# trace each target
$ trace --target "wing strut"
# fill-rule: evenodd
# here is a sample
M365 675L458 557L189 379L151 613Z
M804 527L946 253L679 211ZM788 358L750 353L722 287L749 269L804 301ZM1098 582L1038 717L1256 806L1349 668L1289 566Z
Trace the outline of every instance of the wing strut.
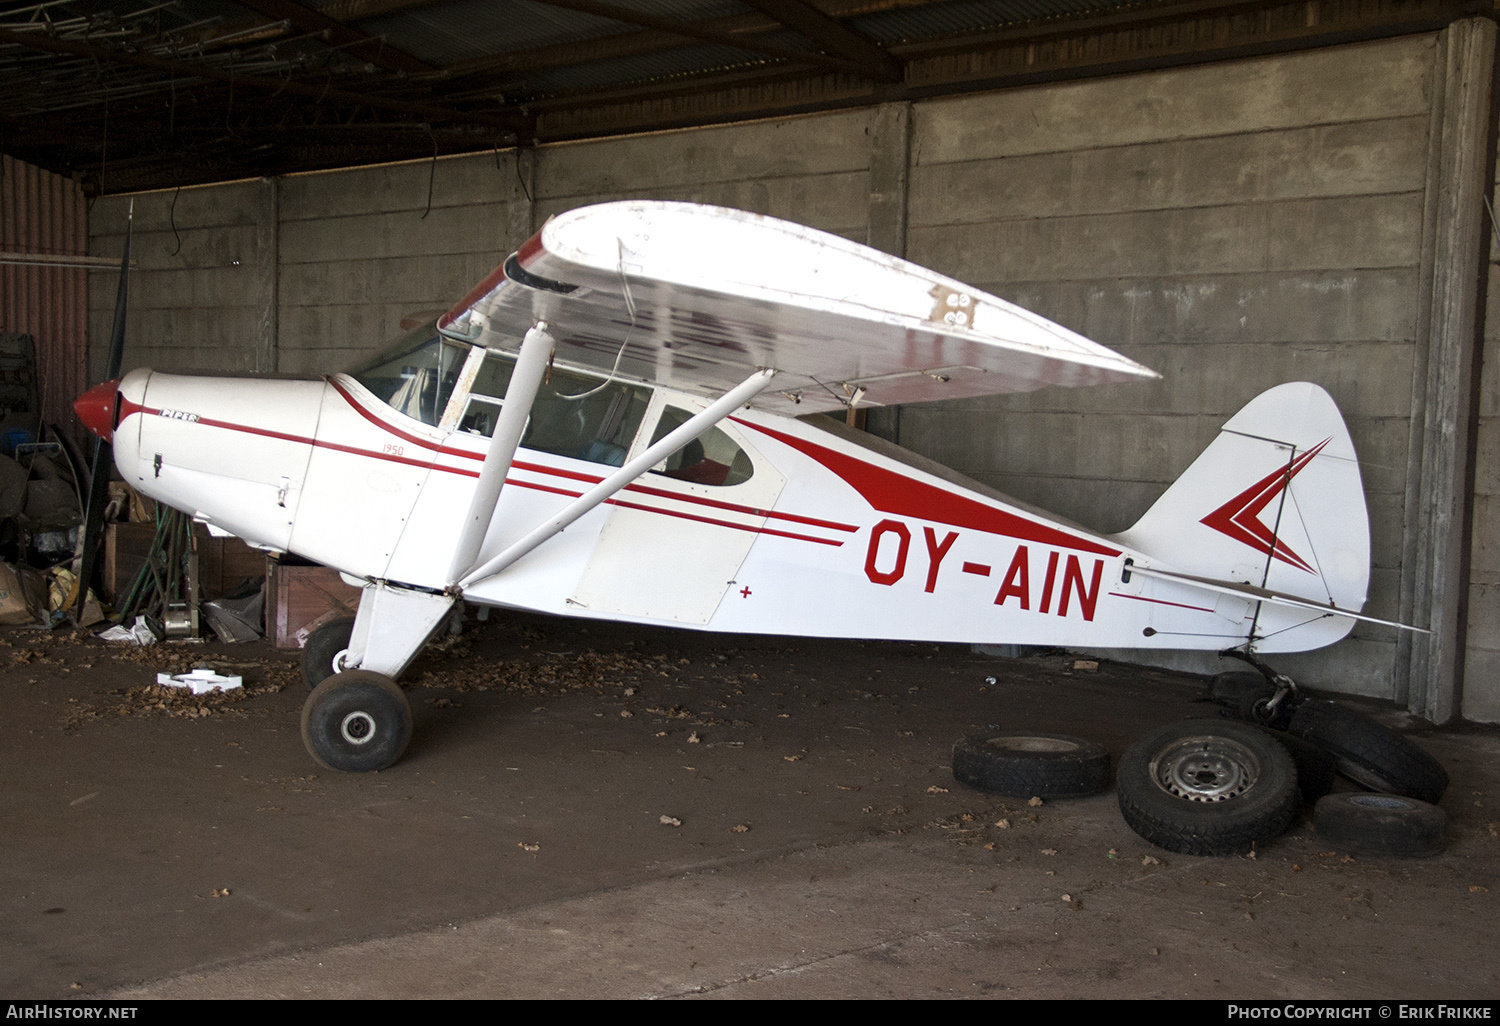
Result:
M758 370L707 408L693 416L569 504L558 513L483 565L464 575L458 582L459 588L467 588L496 575L563 530L589 511L612 497L675 451L706 432L765 389L777 372L773 368Z
M451 584L473 568L482 549L507 474L511 466L554 345L554 340L543 321L538 321L524 336L482 467L467 516L463 524L447 579Z

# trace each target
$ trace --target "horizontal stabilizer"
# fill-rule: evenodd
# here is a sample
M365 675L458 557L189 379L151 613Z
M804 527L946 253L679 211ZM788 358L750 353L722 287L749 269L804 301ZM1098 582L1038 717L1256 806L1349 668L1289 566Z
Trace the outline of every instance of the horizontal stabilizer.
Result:
M1308 610L1430 635L1430 630L1376 618L1330 605L1325 605L1244 583L1216 580L1189 574L1178 573L1131 564L1127 572L1171 581L1202 589L1214 593L1234 596L1285 607Z

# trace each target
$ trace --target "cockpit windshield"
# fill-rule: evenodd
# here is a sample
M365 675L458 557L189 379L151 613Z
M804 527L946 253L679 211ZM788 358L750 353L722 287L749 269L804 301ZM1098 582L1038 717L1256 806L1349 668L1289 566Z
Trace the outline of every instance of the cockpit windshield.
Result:
M438 333L434 324L429 323L409 333L351 374L378 398L402 414L435 426L439 423L468 352L468 347L449 341Z

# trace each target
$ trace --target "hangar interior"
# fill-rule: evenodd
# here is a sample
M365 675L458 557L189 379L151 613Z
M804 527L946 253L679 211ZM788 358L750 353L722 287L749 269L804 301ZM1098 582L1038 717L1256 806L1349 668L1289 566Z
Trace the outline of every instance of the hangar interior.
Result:
M868 410L864 428L1025 501L1110 533L1130 526L1253 396L1281 381L1315 381L1338 401L1362 461L1374 560L1367 614L1433 629L1419 636L1362 623L1341 643L1276 665L1418 734L1452 773L1447 856L1424 863L1353 859L1304 830L1240 859L1171 858L1127 832L1108 797L1054 804L981 795L953 784L952 740L1006 714L1017 729L1054 730L1060 700L1073 727L1121 750L1145 720L1204 716L1193 674L1221 670L1217 659L1118 650L1086 672L1071 654L1009 660L918 645L799 647L795 639L718 637L520 618L512 630L438 646L410 683L422 728L401 773L310 775L295 727L304 689L287 660L245 656L249 695L168 712L139 700L142 667L186 669L192 653L107 656L42 640L3 641L9 850L0 926L0 985L47 997L1072 996L1494 997L1496 738L1500 693L1500 239L1493 212L1500 130L1495 8L1489 0L12 0L0 4L0 330L35 337L44 421L68 423L73 398L102 375L129 209L134 205L125 367L308 378L350 368L417 321L450 307L558 212L623 197L697 201L787 218L909 259L1026 307L1160 372L1158 381Z
M1395 701L1430 721L1500 722L1500 451L1493 307L1494 24L1489 7L1424 0L1295 3L881 2L486 5L387 1L181 3L136 9L127 4L9 4L0 19L8 251L42 246L118 260L129 204L137 211L127 366L314 376L349 367L424 312L446 309L552 215L583 204L639 196L719 204L797 221L912 259L1033 310L1162 372L1157 382L871 411L868 429L1029 502L1107 532L1129 527L1247 399L1278 381L1309 380L1328 388L1345 414L1362 460L1374 543L1369 615L1433 628L1430 637L1361 624L1343 644L1286 661L1287 671L1320 688ZM98 373L113 311L114 273L6 267L21 298L46 274L71 301L40 306L11 298L8 330L33 330L47 349L50 417ZM87 316L92 371L80 362L78 317Z

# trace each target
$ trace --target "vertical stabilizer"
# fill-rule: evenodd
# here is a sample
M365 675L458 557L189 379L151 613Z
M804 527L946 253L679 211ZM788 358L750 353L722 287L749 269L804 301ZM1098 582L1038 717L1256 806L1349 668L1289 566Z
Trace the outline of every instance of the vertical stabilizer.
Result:
M1349 433L1332 398L1316 384L1298 382L1278 386L1260 394L1225 424L1217 438L1134 526L1119 536L1119 540L1149 555L1160 567L1220 580L1249 584L1357 612L1366 601L1370 562L1369 522L1359 470ZM1308 618L1282 610L1269 619L1263 614L1255 632L1261 638ZM1323 644L1347 634L1354 621L1332 616L1300 630L1336 633Z

